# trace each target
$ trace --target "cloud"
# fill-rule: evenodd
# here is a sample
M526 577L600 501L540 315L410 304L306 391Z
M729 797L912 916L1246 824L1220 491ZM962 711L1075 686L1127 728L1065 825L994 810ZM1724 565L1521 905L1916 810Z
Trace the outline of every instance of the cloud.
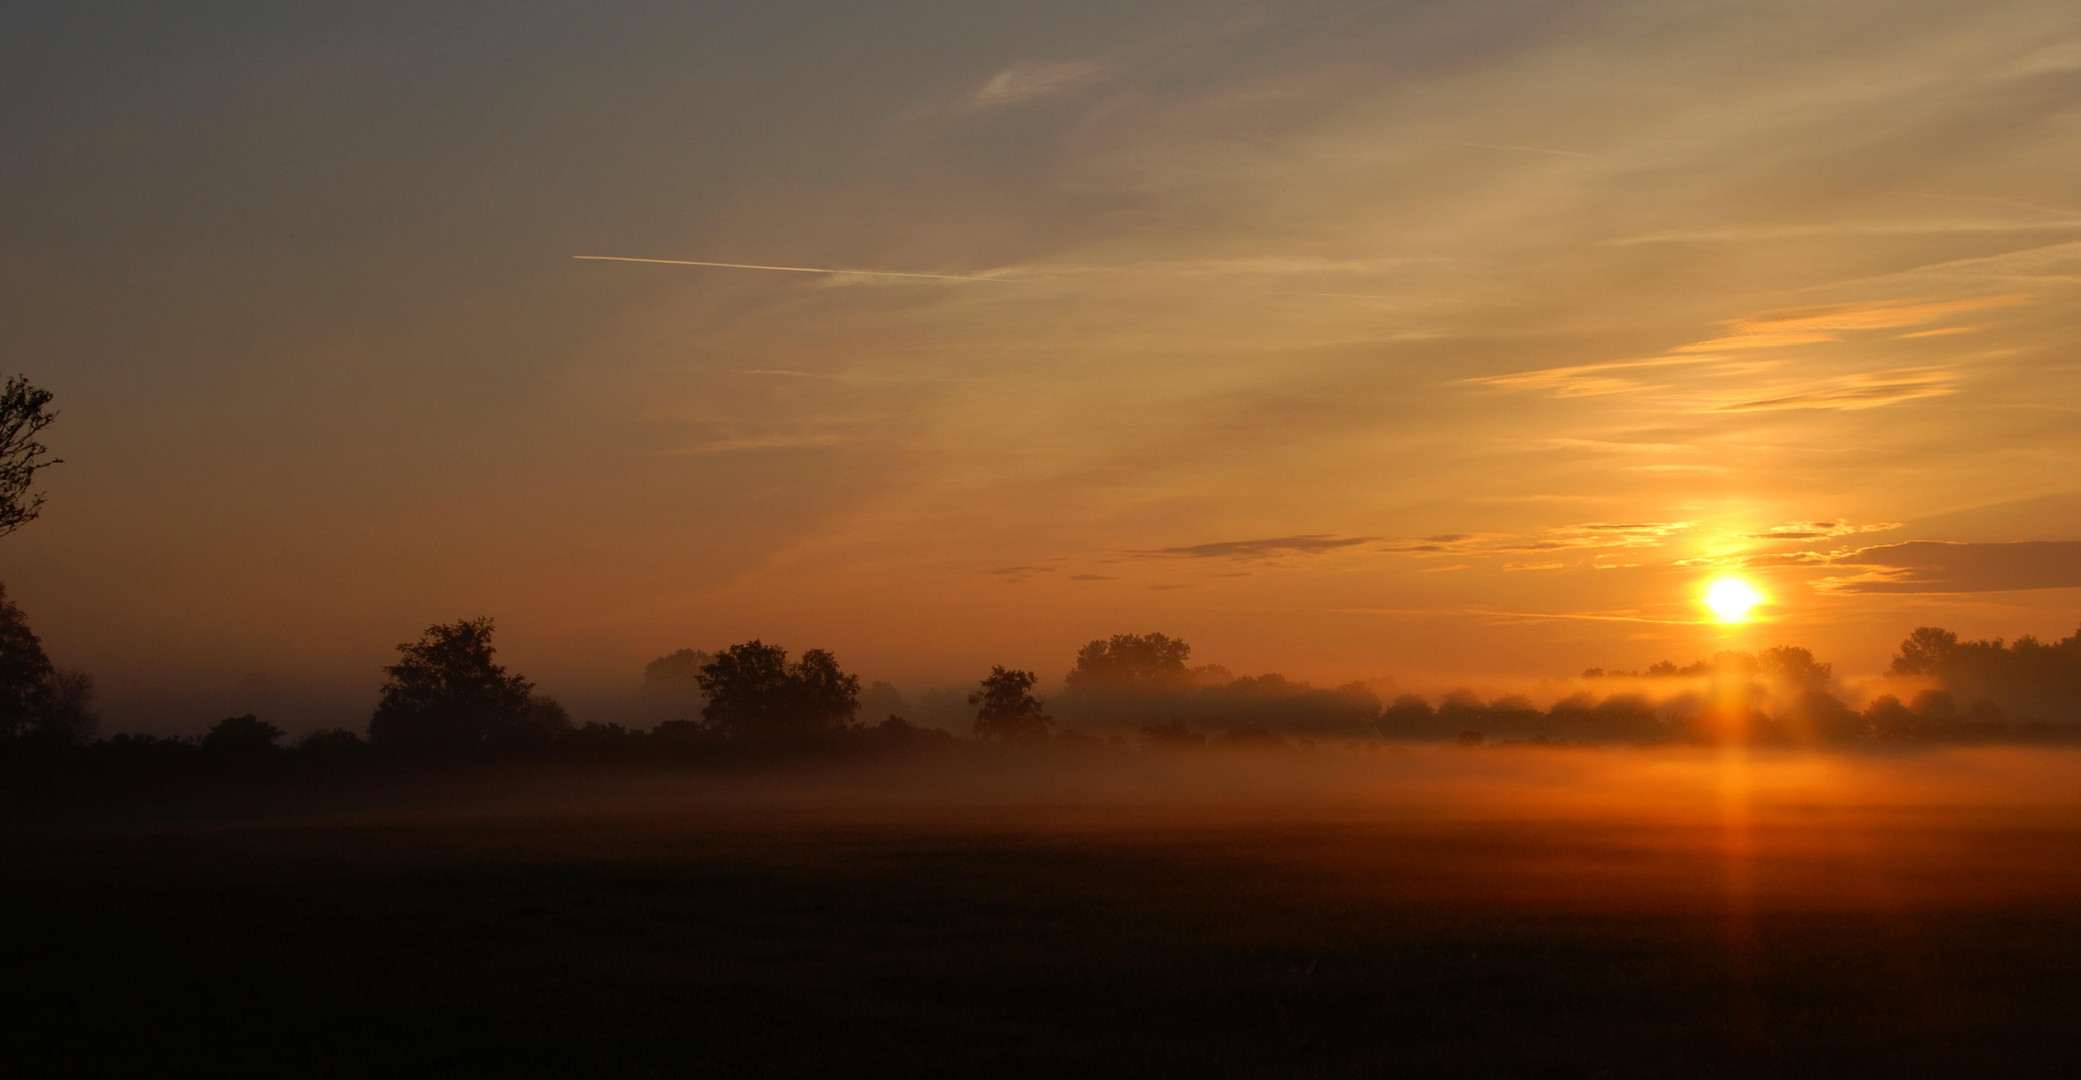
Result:
M1660 455L1679 453L1694 453L1700 450L1699 446L1669 442L1634 441L1563 437L1545 440L1545 444L1556 448L1608 453L1650 453Z
M1643 384L1629 377L1607 374L1613 372L1650 368L1707 364L1717 361L1718 357L1696 356L1665 356L1653 358L1547 368L1509 374L1468 378L1461 382L1487 385L1505 389L1547 390L1555 397L1583 397L1625 392L1643 388Z
M1890 522L1855 525L1842 521L1796 521L1779 524L1757 532L1739 534L1742 539L1761 541L1807 541L1856 534L1891 530L1901 527L1900 523Z
M1139 554L1163 557L1190 558L1264 559L1284 555L1320 555L1376 541L1378 537L1340 537L1329 534L1306 534L1273 538L1220 542L1169 548Z
M1037 575L1051 572L1057 568L1050 566L1016 565L988 570L987 574L1009 584L1022 584L1034 580Z
M2039 218L2028 220L1955 219L1951 220L1912 220L1791 225L1757 225L1720 228L1664 231L1619 239L1611 242L1614 247L1672 243L1738 243L1818 237L1853 236L1910 236L1919 234L2028 232L2081 227L2081 220L2066 219L2054 220Z
M1942 369L1911 369L1851 375L1802 388L1786 388L1772 395L1703 408L1700 412L1725 413L1811 409L1856 410L1880 407L1912 400L1947 395L1955 392L1955 376Z
M961 281L1004 282L1006 278L975 275L957 275L864 269L826 268L640 257L601 255L573 255L571 259L579 261L615 262L662 265L830 275L842 278L895 278Z
M1829 591L1856 593L1967 593L2081 587L2081 541L2034 541L1999 543L1959 543L1936 541L1912 541L1868 548L1828 558L1828 565L1865 569L1861 574L1823 579L1818 586Z
M1519 152L1554 156L1581 157L1591 156L1587 151L1522 145L1473 142L1460 142L1456 145L1469 148Z
M1689 353L1768 348L1839 340L1844 332L1920 326L1956 314L2023 303L2028 296L2008 295L1944 301L1904 300L1824 305L1769 311L1722 322L1730 331L1723 336L1683 345L1674 352Z
M2005 77L2018 78L2062 74L2081 68L2081 38L2069 38L2037 49L2020 57L2000 74Z
M1701 566L1749 568L1825 565L1829 562L1829 555L1811 551L1790 551L1786 552L1728 555L1711 555L1676 561L1675 566Z
M1899 282L1959 279L2012 282L2017 281L2071 284L2081 281L2081 277L2071 272L2081 257L2081 241L2064 241L2054 244L2040 245L1992 255L1943 260L1892 272L1830 283L1829 287L1870 285L1885 281Z
M1678 346L1662 356L1546 368L1500 375L1474 377L1461 381L1504 389L1541 390L1560 398L1599 396L1649 389L1650 385L1635 377L1649 369L1705 367L1708 374L1740 374L1725 354L1831 344L1851 333L1921 326L1957 314L2019 304L2030 299L2024 295L2001 295L1948 300L1894 300L1775 309L1721 321L1723 334ZM1725 412L1793 408L1865 408L1950 392L1948 375L1925 369L1850 376L1814 389L1754 398L1706 411ZM1932 335L1968 331L1973 327L1947 327L1925 332Z
M657 456L690 456L747 451L816 448L832 447L857 442L858 435L834 432L812 433L783 433L723 438L657 452Z
M1493 550L1519 552L1656 546L1669 537L1696 528L1695 521L1619 523L1595 522L1550 528L1532 538L1497 544Z
M1022 60L1012 64L997 73L980 88L969 103L970 108L984 108L1015 104L1057 93L1095 76L1099 70L1095 64L1076 61L1040 61Z
M1484 538L1474 534L1450 533L1416 538L1406 538L1393 540L1375 550L1391 553L1424 555L1450 553L1460 553L1472 550Z
M1445 555L1474 556L1653 547L1676 535L1695 529L1696 521L1671 522L1593 522L1554 527L1524 535L1456 533L1388 541L1374 551L1416 556ZM1563 565L1558 563L1510 563L1504 569L1551 569Z

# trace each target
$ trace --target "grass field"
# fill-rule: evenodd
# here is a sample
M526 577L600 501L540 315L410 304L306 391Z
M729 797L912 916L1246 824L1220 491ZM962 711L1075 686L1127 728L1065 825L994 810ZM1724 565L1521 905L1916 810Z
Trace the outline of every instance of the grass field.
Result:
M393 784L380 791L224 794L86 813L14 812L6 830L4 1001L11 1075L119 1070L133 1074L788 1075L2072 1075L2081 1063L2081 796L2068 792L2081 758L2060 752L1962 753L1854 761L1662 753L1439 751L1393 755L1289 754L1275 761L948 766L872 776L707 777L650 773L524 774Z

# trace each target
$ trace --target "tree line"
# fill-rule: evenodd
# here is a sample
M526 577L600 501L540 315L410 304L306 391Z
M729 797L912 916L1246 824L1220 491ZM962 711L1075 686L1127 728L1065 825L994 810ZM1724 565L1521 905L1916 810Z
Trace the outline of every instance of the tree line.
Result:
M1465 689L1432 700L1408 693L1387 701L1365 682L1320 688L1275 674L1239 677L1217 664L1192 665L1190 644L1162 633L1117 634L1085 644L1052 701L1037 696L1040 680L1033 671L997 665L959 698L935 702L959 711L967 736L995 744L1174 749L1216 742L1263 747L1292 739L1853 744L1863 742L2053 740L2081 732L2081 632L2048 644L2031 637L1969 641L1941 628L1922 627L1904 640L1888 674L1902 687L1852 710L1837 690L1830 667L1799 647L1727 653L1682 666L1666 661L1639 671L1584 671L1583 688L1542 709L1519 694L1485 700ZM253 714L225 717L196 738L120 735L96 742L90 677L52 664L23 614L0 586L0 748L13 760L70 749L108 760L186 760L247 764L281 757L324 764L372 758L723 757L873 752L953 743L955 733L914 723L909 703L887 682L863 686L827 649L795 656L756 639L712 652L685 648L652 661L643 672L646 697L683 712L646 729L594 722L577 724L558 701L497 661L492 620L482 617L431 626L387 667L365 734L339 729L311 733L284 747L285 729ZM0 536L36 518L44 502L32 484L38 471L58 463L37 438L56 418L49 394L16 375L0 389Z
M887 683L869 689L822 648L791 657L783 647L755 639L712 652L688 649L657 659L646 670L646 691L686 706L687 714L644 728L575 721L559 702L498 661L492 619L478 618L431 626L387 667L365 733L339 729L311 733L290 744L282 727L252 714L223 718L198 737L123 735L91 742L84 722L18 728L7 735L8 759L27 764L62 754L79 763L252 772L269 766L335 769L371 762L618 760L762 761L874 755L972 745L1158 753L1212 746L1261 749L1331 737L1343 740L1484 743L1741 743L1827 745L2064 740L2081 733L2071 713L2013 718L1990 697L1960 698L1944 680L2006 688L1988 674L2003 663L2026 665L2028 693L2039 696L2081 671L2081 634L2052 645L2019 646L1960 641L1946 631L1921 627L1904 641L1892 671L1913 693L1879 695L1857 710L1837 696L1831 667L1800 647L1726 653L1683 666L1665 662L1640 671L1587 670L1578 690L1543 708L1517 694L1485 700L1470 691L1382 700L1362 684L1323 691L1276 676L1236 677L1213 665L1190 666L1190 645L1161 633L1116 635L1086 644L1053 700L1038 697L1038 675L997 664L966 693L966 730L962 734L918 725L895 711L863 719L863 699L903 703ZM17 638L27 630L12 612L0 627Z

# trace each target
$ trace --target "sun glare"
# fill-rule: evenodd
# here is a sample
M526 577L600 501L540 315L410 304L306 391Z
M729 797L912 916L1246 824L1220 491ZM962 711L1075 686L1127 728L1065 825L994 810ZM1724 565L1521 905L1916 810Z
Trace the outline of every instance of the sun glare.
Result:
M1705 590L1704 603L1720 622L1742 622L1748 619L1752 611L1763 599L1759 591L1745 580L1734 577L1725 577L1714 580Z

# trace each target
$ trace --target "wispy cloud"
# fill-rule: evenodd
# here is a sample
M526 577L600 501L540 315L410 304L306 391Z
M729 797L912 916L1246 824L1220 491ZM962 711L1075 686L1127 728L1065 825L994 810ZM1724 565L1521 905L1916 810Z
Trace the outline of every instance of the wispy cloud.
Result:
M1463 383L1486 385L1504 389L1545 390L1555 397L1585 397L1627 392L1643 388L1645 384L1628 376L1610 374L1616 372L1630 372L1646 369L1711 364L1720 358L1707 356L1665 356L1653 358L1547 368L1509 374L1468 378Z
M837 446L857 441L858 436L850 433L823 432L819 433L782 433L722 438L655 452L657 456L692 456L749 451L821 448Z
M658 258L602 255L573 255L572 259L582 261L600 261L748 270L859 277L903 278L952 281L1003 282L1009 280L1002 276L956 275L883 270L809 267Z
M1561 449L1572 449L1603 453L1643 453L1660 455L1698 452L1700 448L1694 445L1657 441L1632 441L1613 439L1593 439L1574 437L1561 437L1544 440L1543 445Z
M2023 220L1967 219L1827 223L1823 224L1758 225L1705 229L1666 231L1623 238L1612 242L1616 246L1681 243L1732 243L1774 241L1816 237L1851 236L1904 236L1951 233L2010 233L2081 228L2081 215L2070 219L2038 218Z
M1726 321L1728 334L1678 347L1677 353L1714 352L1778 347L1840 340L1846 332L1899 328L1926 324L1952 315L2019 304L2030 298L2021 294L1942 301L1920 300L1826 305L1771 311Z
M1801 388L1788 388L1767 396L1707 406L1697 411L1709 413L1733 413L1804 409L1861 410L1951 394L1957 389L1953 373L1939 369L1915 369L1852 375Z
M2024 78L2067 73L2081 68L2081 38L2068 38L2036 49L2020 57L2000 73L2009 78Z
M1654 385L1637 376L1654 369L1706 368L1713 375L1737 375L1768 366L1754 361L1732 362L1727 354L1741 355L1800 346L1819 346L1841 341L1849 334L1925 325L1954 315L2021 304L2031 297L2012 294L1947 300L1900 300L1822 305L1770 310L1721 321L1724 333L1675 347L1663 356L1544 368L1461 380L1502 389L1545 391L1556 398L1587 397L1640 391ZM1784 408L1863 408L1949 392L1950 378L1925 369L1849 376L1828 385L1747 397L1706 410L1728 412ZM1941 328L1932 334L1971 328Z
M1644 473L1725 473L1731 471L1729 466L1700 463L1655 463L1619 466L1618 471Z
M1152 556L1180 558L1215 558L1249 560L1263 559L1286 555L1318 555L1356 547L1380 539L1376 537L1342 537L1329 534L1308 534L1261 539L1219 542L1161 549L1140 554Z
M1697 528L1697 522L1692 521L1619 523L1593 522L1547 529L1534 537L1497 545L1494 550L1524 552L1575 549L1647 547L1658 545L1672 537Z
M1462 147L1569 157L1587 157L1592 156L1586 151L1512 144L1473 142L1464 141L1457 143Z
M1568 551L1586 551L1653 547L1698 527L1693 521L1667 522L1591 522L1548 528L1532 534L1457 533L1390 540L1373 549L1385 553L1419 556L1444 555L1489 555Z
M2081 284L2081 241L2064 241L2056 244L2037 245L1991 255L1937 261L1887 273L1831 282L1815 287L1825 289L1874 285L1886 282L1904 284L1913 282L1918 287L1940 286L1962 280L2032 286L2040 283Z
M1754 532L1738 534L1742 539L1767 542L1788 541L1807 541L1896 529L1902 526L1897 522L1886 522L1857 525L1838 520L1834 521L1803 521L1787 522Z
M996 73L978 90L969 102L970 108L985 108L1016 104L1055 94L1092 79L1100 70L1096 64L1079 61L1049 61L1023 60L1014 63Z
M731 369L728 374L751 377L766 377L790 379L820 380L853 383L954 383L975 381L970 378L951 376L889 375L848 372L814 372L791 369Z

